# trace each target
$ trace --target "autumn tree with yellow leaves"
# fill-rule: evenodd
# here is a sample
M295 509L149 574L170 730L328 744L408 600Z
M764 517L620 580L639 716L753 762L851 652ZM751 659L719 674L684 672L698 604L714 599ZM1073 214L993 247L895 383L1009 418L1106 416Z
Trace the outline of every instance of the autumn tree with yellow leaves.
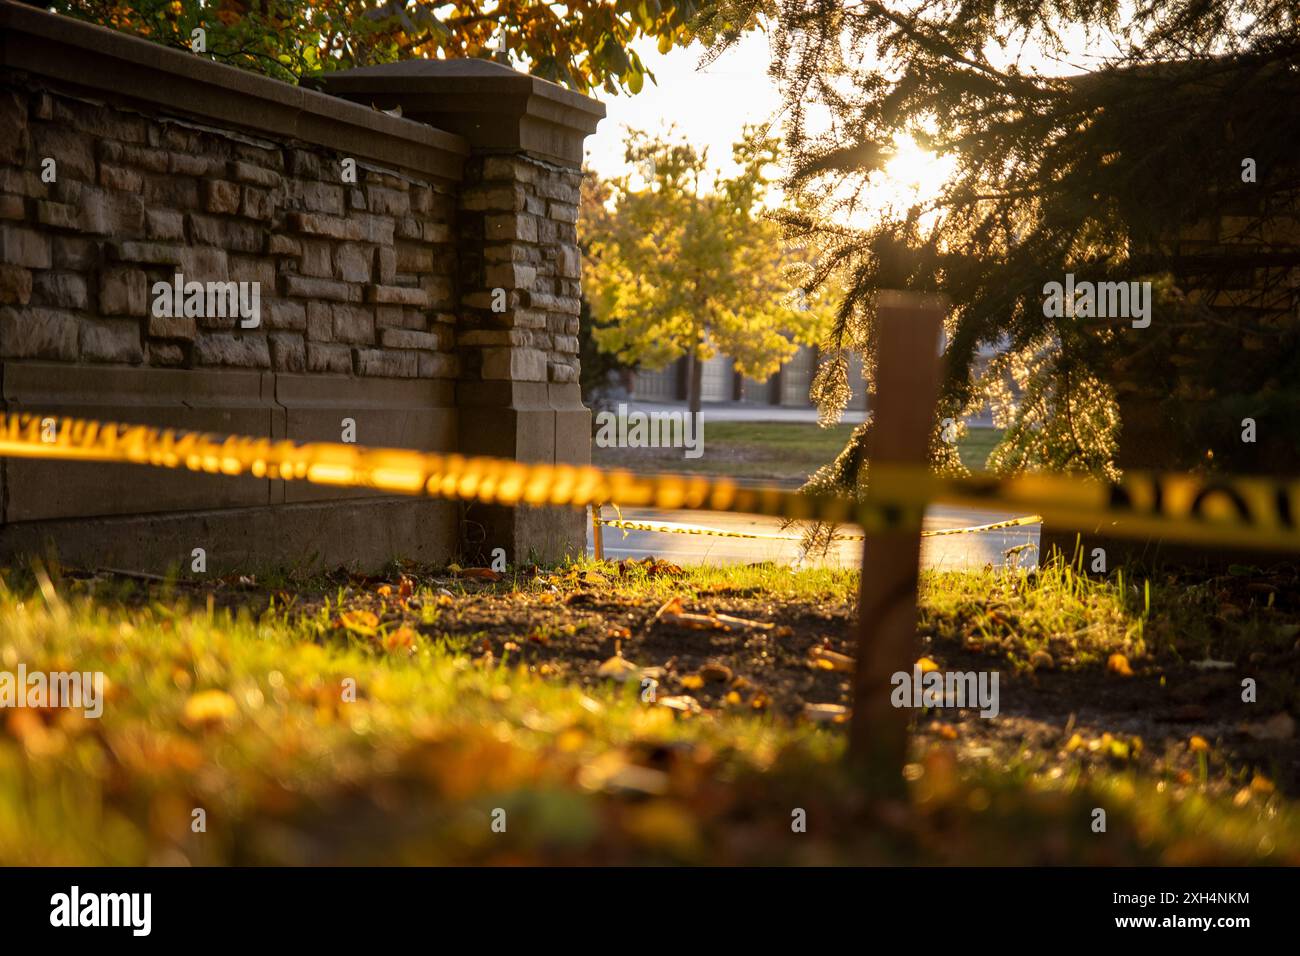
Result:
M779 225L766 215L769 181L767 174L777 161L777 143L748 127L733 148L735 174L728 176L710 168L706 151L669 136L630 132L625 157L634 172L603 184L589 181L579 227L586 255L584 284L594 323L592 333L599 347L627 364L658 369L685 355L689 360L688 398L692 412L700 408L702 363L720 352L733 359L739 372L756 379L768 378L803 344L816 344L833 321L823 298L804 289L803 282L813 271L806 255L782 241Z

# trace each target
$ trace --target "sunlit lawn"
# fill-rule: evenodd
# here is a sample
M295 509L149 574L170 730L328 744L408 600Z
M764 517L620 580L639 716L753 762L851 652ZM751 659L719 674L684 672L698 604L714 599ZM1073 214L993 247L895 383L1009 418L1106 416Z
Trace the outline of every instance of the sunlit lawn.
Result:
M639 700L636 683L584 686L482 651L473 636L443 637L439 619L486 587L553 603L595 572L610 599L656 602L676 594L691 599L723 589L816 606L852 601L857 581L846 572L767 567L694 569L653 577L587 563L486 586L451 581L447 597L427 578L405 596L397 585L302 583L325 600L307 610L282 609L296 594L224 586L215 590L144 587L123 579L55 581L12 574L0 598L0 656L5 670L104 670L111 685L102 720L64 711L0 713L0 864L681 862L722 863L1300 862L1300 819L1292 802L1246 775L1236 798L1158 765L1139 771L1122 760L1040 759L1015 754L970 761L953 742L919 735L905 803L866 802L856 781L842 771L843 729L741 709L689 715ZM1058 667L1103 673L1108 654L1124 651L1136 666L1231 650L1209 627L1184 627L1214 595L1198 595L1156 620L1146 615L1144 590L1088 581L1058 570L1045 575L931 575L926 577L921 630L934 657L975 641L1009 667L1028 667L1036 650L1055 653ZM1107 834L1090 832L1091 807L1109 807ZM808 812L808 833L791 832L792 808ZM1157 605L1187 590L1160 586ZM206 833L193 830L198 808L206 813Z
M593 463L601 465L644 471L672 470L696 474L716 474L754 481L761 480L799 484L818 468L834 459L845 446L854 426L843 424L821 429L816 423L769 422L707 422L704 428L704 452L698 459L686 458L681 449L593 448ZM980 471L1001 434L998 429L970 427L959 443L959 453L969 469Z

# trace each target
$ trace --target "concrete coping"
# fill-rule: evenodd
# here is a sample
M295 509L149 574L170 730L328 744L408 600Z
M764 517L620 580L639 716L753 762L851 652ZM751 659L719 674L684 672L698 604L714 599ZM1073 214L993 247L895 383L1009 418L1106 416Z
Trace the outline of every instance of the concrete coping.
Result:
M486 59L465 58L444 60L412 60L322 74L312 79L312 84L332 94L358 102L374 104L386 109L400 105L403 114L464 136L477 152L523 152L564 166L579 167L583 157L583 142L606 114L604 103L558 85Z
M79 20L0 0L0 67L81 86L91 95L113 94L151 106L160 106L200 121L206 120L270 136L333 148L345 154L422 175L459 182L469 147L462 136L410 119L389 115L367 104L348 102L303 86L296 86Z

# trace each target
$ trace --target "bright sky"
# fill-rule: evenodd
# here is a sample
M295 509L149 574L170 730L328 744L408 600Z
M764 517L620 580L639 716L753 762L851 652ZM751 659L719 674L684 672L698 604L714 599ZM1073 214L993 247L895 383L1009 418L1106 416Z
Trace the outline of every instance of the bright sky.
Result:
M657 85L648 81L638 95L602 96L608 110L596 133L587 139L588 164L606 177L627 172L623 157L625 132L628 127L653 133L674 122L679 132L699 148L707 147L711 164L726 171L732 170L731 148L746 123L768 123L780 109L780 97L766 70L770 59L766 35L754 32L702 71L696 71L702 51L698 44L686 49L675 48L665 55L659 53L653 40L634 43L634 48L657 79Z
M629 127L654 133L673 123L696 147L707 147L711 165L731 172L731 147L745 125L777 121L772 134L779 135L780 94L767 72L770 57L767 34L752 32L702 71L698 67L703 49L697 45L660 54L653 39L634 43L634 47L658 82L647 82L639 95L600 95L607 108L607 116L587 142L587 164L608 178L628 171L623 158L625 131ZM987 50L995 64L1018 61L1020 66L1049 74L1073 73L1090 68L1090 52L1108 52L1113 48L1099 36L1090 36L1082 26L1065 31L1072 49L1081 51L1066 62L1044 58L1032 45L1004 51ZM921 156L911 153L889 170L890 178L914 179ZM937 172L926 170L921 178L933 180Z

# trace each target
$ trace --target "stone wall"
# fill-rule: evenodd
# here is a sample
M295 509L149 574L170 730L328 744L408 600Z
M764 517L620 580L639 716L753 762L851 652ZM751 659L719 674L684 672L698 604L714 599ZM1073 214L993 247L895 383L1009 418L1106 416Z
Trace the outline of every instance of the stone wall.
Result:
M406 177L395 170L359 165L355 185L341 181L342 156L320 147L259 139L81 100L62 90L24 89L20 82L0 89L0 122L17 133L0 148L0 186L5 224L0 240L0 357L172 368L245 368L391 378L455 379L456 261L453 226L456 200L452 183ZM178 272L188 281L258 283L262 315L259 327L241 330L236 316L151 315L155 282L171 283ZM42 164L53 159L52 182L43 181Z
M0 139L0 399L6 409L311 441L355 440L359 443L570 462L589 461L589 423L577 392L578 255L575 228L581 142L604 110L588 99L485 61L418 62L336 75L370 87L356 104L342 91L294 87L96 27L0 1L0 128L15 134ZM511 557L556 556L582 547L581 515L496 509L473 517L451 502L390 499L363 490L99 465L3 459L0 555L54 551L68 563L144 568L183 565L194 547L205 547L211 569L277 564L375 566L398 556L440 561L466 551L466 526L476 548L504 547ZM206 307L169 315L160 292L179 272L186 283L235 283L259 293L256 319ZM381 101L388 86L408 89L413 76L419 91L402 117ZM438 121L450 104L457 113L449 124Z
M578 383L578 326L581 258L576 235L580 172L538 161L512 157L487 157L469 163L461 204L465 255L460 277L466 292L463 329L458 340L465 348L466 361L482 378ZM493 297L504 301L504 309L493 311Z

